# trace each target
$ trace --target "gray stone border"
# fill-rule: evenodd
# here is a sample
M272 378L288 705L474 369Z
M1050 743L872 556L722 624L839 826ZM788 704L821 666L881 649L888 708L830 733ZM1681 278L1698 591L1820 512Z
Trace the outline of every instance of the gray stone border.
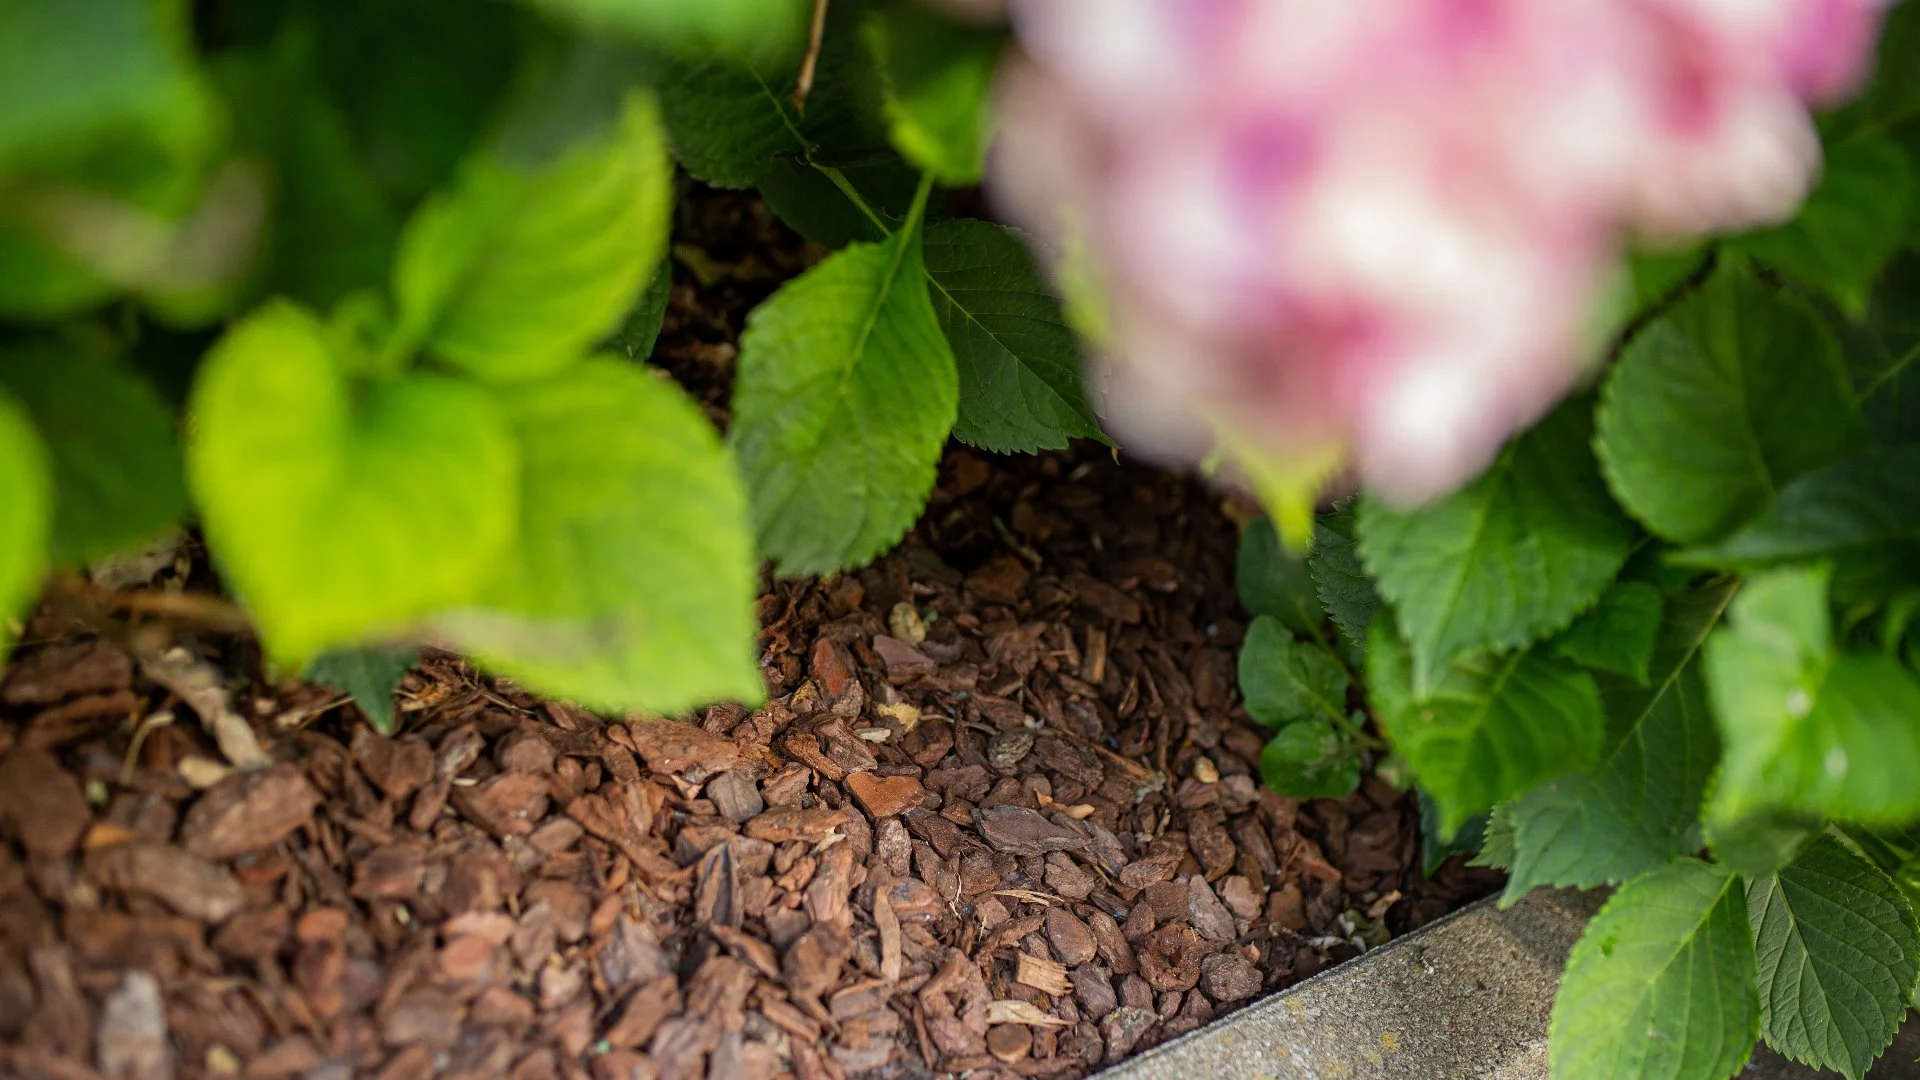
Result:
M1240 1080L1547 1080L1546 1035L1552 1001L1567 953L1604 898L1602 893L1537 890L1505 912L1485 900L1097 1075L1091 1080L1201 1080L1218 1077ZM1920 1079L1920 1025L1910 1020L1870 1076L1874 1080ZM1782 1060L1762 1047L1741 1080L1811 1080L1832 1077Z

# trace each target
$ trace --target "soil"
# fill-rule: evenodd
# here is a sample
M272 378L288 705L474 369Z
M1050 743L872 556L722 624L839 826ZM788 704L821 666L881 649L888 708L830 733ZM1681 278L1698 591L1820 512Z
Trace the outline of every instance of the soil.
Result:
M0 688L0 1075L54 1078L282 1077L745 1078L1083 1076L1421 924L1496 886L1497 877L1451 862L1423 877L1416 802L1376 777L1346 800L1294 801L1264 790L1257 775L1263 737L1237 706L1234 659L1245 625L1232 588L1236 531L1218 494L1090 447L1021 459L950 449L923 521L899 548L866 570L829 579L770 582L759 601L767 706L718 706L681 719L599 716L480 674L454 655L429 651L398 693L399 731L384 738L335 690L266 679L253 640L221 619L204 556L191 541L101 585L58 589L30 622ZM815 257L744 196L703 196L683 207L676 283L659 358L719 419L743 311Z

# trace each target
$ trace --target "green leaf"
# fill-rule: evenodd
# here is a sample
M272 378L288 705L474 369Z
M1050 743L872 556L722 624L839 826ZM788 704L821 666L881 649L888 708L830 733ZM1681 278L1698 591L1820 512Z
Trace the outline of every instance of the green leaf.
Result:
M57 565L77 566L155 537L185 514L186 500L172 415L150 385L113 357L92 346L36 340L0 347L0 389L9 390L31 415L45 445L54 483L54 520L50 554Z
M949 219L926 226L924 258L934 310L956 358L960 385L959 416L953 434L966 443L998 452L1064 449L1074 437L1108 442L1085 395L1080 349L1076 336L1066 324L1060 304L1043 281L1021 236L1008 228L972 219Z
M46 453L24 409L0 389L0 650L12 641L11 621L38 595L47 562L46 549L53 525L53 486Z
M575 146L556 162L531 170L494 158L474 161L453 191L422 206L401 237L394 282L403 341L419 341L440 359L484 379L508 380L550 373L575 360L620 324L665 254L671 202L671 173L653 101L644 95L629 94L612 129L600 138Z
M470 602L483 578L510 549L517 513L517 453L498 410L480 387L428 373L358 386L350 381L340 345L314 317L289 303L273 301L237 324L215 345L200 368L189 406L194 428L187 449L187 477L218 564L247 603L272 657L293 667L329 647L398 636L430 612Z
M22 171L51 171L72 167L104 146L127 141L177 146L199 144L211 136L215 115L191 58L191 17L185 0L77 0L70 4L51 5L16 2L0 5L0 178Z
M1795 218L1781 226L1733 238L1726 243L1832 295L1856 311L1865 305L1868 286L1899 247L1917 189L1913 172L1901 148L1889 139L1863 136L1828 147L1820 179Z
M1576 619L1570 627L1553 641L1554 654L1592 669L1625 676L1643 683L1649 678L1649 668L1661 624L1663 602L1658 586L1642 581L1618 581L1602 595L1593 608Z
M1825 572L1817 570L1781 570L1751 579L1733 605L1729 625L1716 632L1706 646L1706 672L1715 714L1725 746L1722 773L1708 807L1709 822L1722 823L1774 809L1891 825L1920 815L1920 741L1920 684L1897 660L1877 653L1835 652L1827 621Z
M1904 895L1883 872L1830 836L1820 836L1778 874L1748 882L1748 914L1757 954L1763 1033L1769 1045L1791 1059L1859 1080L1892 1040L1920 978L1920 928Z
M760 175L756 185L768 209L797 232L832 251L854 241L883 242L907 213L920 176L895 155L888 152L869 162L840 165L835 170L881 220L870 217L838 186L828 172L799 157L775 156ZM933 227L928 228L927 243L931 246Z
M1324 616L1305 560L1284 548L1270 519L1262 517L1249 521L1242 531L1236 563L1236 582L1242 605L1253 615L1274 617L1295 633L1319 636Z
M1598 680L1609 728L1606 748L1595 769L1551 781L1502 806L1512 832L1511 876L1502 903L1512 903L1536 885L1589 887L1627 880L1700 848L1698 820L1702 798L1719 756L1719 743L1697 663L1701 647L1734 595L1734 583L1725 581L1674 598L1653 651L1648 678Z
M349 694L376 731L389 735L396 725L393 698L405 675L420 659L416 648L374 647L330 651L316 658L303 674L304 678Z
M883 103L893 143L903 157L947 186L964 187L980 182L989 134L991 82L1006 36L1001 30L957 24L915 4L880 8L869 16L865 31L883 79Z
M919 516L958 406L954 359L922 285L918 207L912 219L884 244L852 244L790 282L750 314L740 344L730 441L746 479L760 548L784 574L825 573L867 562L893 544Z
M1629 554L1635 531L1609 499L1588 445L1592 425L1587 401L1575 399L1509 446L1479 480L1441 502L1412 512L1397 511L1369 499L1359 509L1360 553L1413 645L1420 682L1465 651L1514 649L1561 629L1599 596Z
M1494 812L1475 815L1450 837L1443 835L1441 818L1438 806L1426 792L1420 791L1418 799L1421 813L1422 857L1423 873L1432 876L1447 859L1457 854L1477 855L1486 843Z
M881 104L881 79L858 29L868 5L851 0L829 5L813 85L802 110L792 102L799 69L799 49L784 62L694 53L666 64L655 80L673 153L692 176L714 186L728 188L757 187L777 156L804 156L828 166L873 160L889 151Z
M1876 285L1862 326L1841 321L1848 365L1868 420L1878 440L1886 444L1920 441L1920 253L1906 252L1896 257Z
M1332 512L1316 517L1313 546L1306 563L1321 603L1349 645L1357 650L1364 650L1373 616L1385 605L1363 565L1356 540L1357 521L1352 498L1335 503Z
M1703 831L1703 837L1715 862L1751 879L1771 875L1791 861L1824 824L1823 819L1779 811L1761 811L1734 820L1709 823Z
M664 259L655 269L646 289L620 329L615 333L615 342L629 359L644 360L650 357L663 327L672 287L672 265L670 259Z
M717 51L729 55L776 59L792 51L803 36L811 4L806 0L527 0L533 6L575 22L592 31L627 35L682 53Z
M550 377L497 389L497 398L519 440L522 468L519 539L474 608L440 617L436 625L483 663L542 693L569 698L594 708L671 714L727 698L756 704L765 695L756 660L753 602L757 581L744 492L718 437L696 404L668 378L622 359L592 358Z
M1680 553L1676 560L1693 565L1751 567L1828 558L1864 548L1920 542L1920 445L1872 449L1859 456L1807 473L1786 486L1768 508L1744 527L1713 545Z
M1514 848L1514 829L1511 814L1511 803L1502 802L1488 812L1484 836L1478 854L1468 862L1471 866L1510 869L1516 856ZM1434 832L1438 827L1437 808L1430 812L1426 808L1431 805L1431 798L1422 791L1423 829Z
M1261 753L1261 766L1263 777L1268 786L1281 795L1294 798L1343 798L1352 793L1359 783L1362 764L1358 755L1331 723L1322 718L1290 724L1279 731Z
M345 118L320 81L309 33L286 33L269 48L228 52L214 72L234 123L236 144L271 168L273 193L263 290L324 309L355 291L374 287L385 278L400 224L372 170L361 161Z
M1799 301L1768 289L1737 263L1728 259L1705 284L1648 325L1629 343L1604 386L1597 418L1597 451L1609 485L1620 502L1652 531L1671 540L1695 543L1719 537L1759 512L1791 479L1843 456L1863 432L1863 421L1846 382L1834 340L1810 309Z
M1322 645L1297 640L1276 618L1264 615L1255 618L1247 633L1238 660L1239 685L1247 714L1261 724L1276 727L1315 718L1338 724L1345 720L1349 676L1339 660Z
M1478 654L1455 662L1427 692L1418 694L1412 680L1412 659L1389 623L1375 623L1368 652L1368 679L1377 717L1392 742L1440 807L1443 827L1450 834L1474 814L1556 776L1591 766L1600 754L1605 726L1600 697L1591 675L1547 656L1540 648L1500 656Z
M1588 1080L1726 1080L1748 1062L1759 1032L1760 1004L1754 986L1756 963L1744 897L1735 874L1693 859L1683 859L1627 883L1594 917L1573 949L1555 1001L1549 1035L1549 1056L1553 1075Z

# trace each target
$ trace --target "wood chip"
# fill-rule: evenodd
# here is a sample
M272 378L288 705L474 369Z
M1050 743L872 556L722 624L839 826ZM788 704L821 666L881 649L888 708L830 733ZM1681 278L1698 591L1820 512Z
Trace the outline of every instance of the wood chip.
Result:
M1025 952L1019 952L1016 959L1016 981L1039 990L1047 994L1056 996L1066 993L1069 985L1066 967L1052 960L1040 958Z

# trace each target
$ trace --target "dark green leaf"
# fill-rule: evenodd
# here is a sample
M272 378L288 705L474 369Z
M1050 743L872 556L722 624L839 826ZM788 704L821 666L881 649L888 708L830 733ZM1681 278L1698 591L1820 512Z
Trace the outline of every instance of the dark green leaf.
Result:
M1604 592L1594 606L1553 641L1554 654L1589 668L1624 676L1646 683L1660 626L1663 607L1661 592L1654 584L1638 581L1620 581Z
M390 734L396 725L393 698L405 675L419 660L417 649L375 646L327 652L316 658L303 674L306 679L348 693L375 729L382 734Z
M1060 304L1042 280L1022 237L1005 227L969 219L951 219L927 225L924 256L933 307L957 360L960 387L959 412L953 435L966 443L999 452L1065 448L1071 439L1081 437L1107 441L1086 398L1079 345L1062 314Z
M1296 798L1343 798L1352 793L1360 781L1361 762L1358 754L1341 736L1331 723L1322 718L1290 724L1280 730L1264 749L1261 759L1262 774L1268 786L1281 795Z
M1758 512L1793 478L1845 455L1863 432L1863 423L1839 363L1837 346L1814 313L1801 302L1771 291L1735 260L1726 260L1709 280L1635 335L1605 384L1597 417L1597 450L1613 495L1651 530L1674 541L1699 542L1721 536Z
M1824 824L1823 819L1778 811L1762 811L1731 821L1718 821L1710 824L1703 830L1703 836L1715 862L1750 878L1764 877L1774 873L1791 861Z
M989 132L991 81L1006 38L999 29L953 23L923 6L909 4L884 7L870 15L866 31L883 79L884 104L893 144L908 161L933 175L941 184L958 187L980 182Z
M271 166L273 194L264 289L323 310L353 292L378 286L386 277L400 222L373 172L360 159L344 117L321 84L308 35L288 33L269 49L228 54L215 74L235 123L235 142Z
M1255 618L1249 629L1238 660L1239 686L1247 714L1261 724L1276 727L1315 718L1337 724L1345 719L1349 676L1339 660L1322 645L1296 640L1278 620L1265 615Z
M1861 137L1829 147L1819 183L1810 194L1797 216L1782 226L1734 238L1727 243L1807 283L1829 292L1851 309L1864 307L1868 285L1900 245L1917 188L1912 170L1901 147L1882 137Z
M824 573L864 563L891 546L919 516L956 413L958 392L953 356L923 288L918 214L883 244L852 244L788 283L750 315L741 342L729 438L748 485L761 550L786 574Z
M201 364L189 410L195 421L187 452L187 477L216 561L248 605L271 657L295 667L327 648L398 637L430 612L468 604L514 542L519 455L498 409L480 387L444 376L423 374L356 387L336 341L315 317L286 302L273 302L233 326Z
M1422 791L1419 796L1421 819L1423 872L1431 877L1447 859L1457 854L1477 855L1486 843L1492 812L1475 815L1463 824L1451 838L1443 837L1439 809L1428 794Z
M1605 725L1600 698L1591 675L1548 657L1541 648L1503 655L1478 654L1458 660L1423 694L1412 683L1411 656L1387 623L1375 622L1368 652L1368 678L1378 721L1441 809L1443 830L1450 834L1471 816L1553 777L1592 766L1601 750Z
M1313 547L1306 563L1321 603L1350 646L1364 651L1372 618L1385 605L1362 563L1356 541L1357 518L1349 498L1334 505L1332 512L1316 517Z
M1270 520L1264 517L1248 522L1242 531L1236 564L1236 581L1241 602L1250 614L1272 616L1296 633L1318 636L1324 619L1316 589L1305 560L1283 546Z
M612 129L532 171L494 159L475 161L452 192L423 206L401 238L394 276L402 340L422 343L440 359L484 379L514 379L549 373L577 359L621 323L665 253L671 203L671 167L662 143L657 112L648 96L627 96Z
M765 694L754 653L753 601L757 576L742 485L711 424L683 390L654 371L611 357L595 357L548 377L496 389L496 398L518 439L522 462L518 541L473 606L437 617L435 626L483 663L538 691L609 711L640 709L668 715L723 699L757 703Z
M1512 834L1511 877L1502 903L1510 903L1538 885L1587 887L1626 880L1699 848L1698 809L1719 755L1719 743L1696 662L1703 642L1719 620L1734 592L1733 582L1724 582L1674 598L1660 633L1647 680L1600 679L1609 734L1607 748L1595 769L1553 780L1502 806Z
M1635 531L1608 497L1590 450L1591 419L1588 401L1575 400L1560 408L1506 450L1479 480L1440 503L1412 512L1395 511L1369 499L1360 505L1360 553L1414 647L1417 681L1423 682L1459 654L1482 649L1509 650L1564 628L1598 597L1626 559Z
M1748 914L1757 954L1763 1034L1771 1047L1796 1061L1858 1080L1892 1041L1920 977L1920 930L1907 900L1885 874L1836 839L1819 836L1778 874L1749 882L1747 889Z
M1831 558L1857 549L1920 543L1920 445L1873 449L1861 455L1806 474L1791 482L1757 518L1714 545L1681 553L1679 558L1688 564L1745 567Z
M1726 1080L1748 1061L1759 1032L1760 1004L1754 986L1756 962L1740 880L1728 871L1689 858L1627 882L1590 922L1572 952L1555 1001L1550 1029L1549 1054L1553 1075L1591 1080Z
M665 259L655 269L646 289L620 329L615 335L615 342L629 359L644 360L650 357L663 326L672 286L672 259Z
M51 553L56 564L75 566L155 538L185 514L186 498L172 415L148 384L113 357L92 346L40 340L0 347L0 389L11 393L30 413L47 451L53 477L55 509Z
M877 222L836 185L827 172L796 156L775 156L758 179L757 187L768 208L798 233L833 251L855 241L882 242L906 215L920 177L895 155L887 154L870 163L841 165L837 171L881 220Z

